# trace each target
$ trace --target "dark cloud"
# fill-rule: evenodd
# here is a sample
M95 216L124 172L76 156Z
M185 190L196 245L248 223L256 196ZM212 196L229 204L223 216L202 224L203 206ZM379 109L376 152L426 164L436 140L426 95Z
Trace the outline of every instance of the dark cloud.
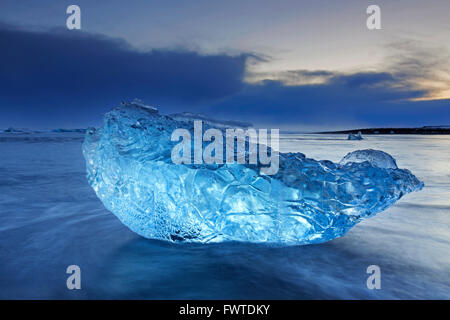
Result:
M404 84L393 75L385 72L379 73L366 72L346 75L335 74L326 82L319 84L289 86L280 81L264 81L258 84L247 85L242 91L222 102L205 109L207 111L223 117L232 118L239 114L239 119L265 125L276 125L287 129L336 128L342 128L350 126L400 126L450 123L450 100L434 101L410 101L425 95L427 91L419 89L414 89Z
M443 48L431 48L422 43L403 40L390 44L388 50L389 54L379 69L385 71L344 73L322 70L296 70L254 75L253 80L262 77L277 80L264 81L246 86L243 90L227 100L211 107L216 113L228 118L239 113L241 119L267 125L273 124L292 129L331 128L339 128L363 126L418 126L430 124L437 125L450 123L450 100L426 101L415 101L422 98L436 96L439 90L450 88L450 54Z
M391 73L385 72L357 72L359 73L347 74L337 74L331 77L330 76L329 84L332 84L344 87L353 88L371 88L380 87L384 89L389 88L394 84L398 82Z
M206 101L213 101L242 90L246 61L250 54L244 54L235 56L223 55L201 55L197 53L180 50L155 50L148 52L138 51L123 41L102 36L67 30L31 31L0 25L0 58L2 71L0 75L0 107L3 112L3 123L6 109L12 118L21 116L36 117L44 113L43 121L52 117L90 119L84 115L90 114L101 106L105 108L126 99L138 97L157 104L167 104L172 105L184 103L192 105Z

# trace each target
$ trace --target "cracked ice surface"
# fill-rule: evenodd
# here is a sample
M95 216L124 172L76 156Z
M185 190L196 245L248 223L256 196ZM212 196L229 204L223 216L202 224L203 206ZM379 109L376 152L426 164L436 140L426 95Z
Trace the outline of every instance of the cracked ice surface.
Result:
M86 160L88 181L107 209L114 213L127 227L144 237L172 241L199 242L243 241L293 245L325 242L344 235L349 229L362 220L386 209L407 193L420 190L424 185L408 169L398 169L391 155L375 150L360 150L349 154L339 163L310 159L299 153L280 153L279 172L274 176L260 175L257 165L242 164L222 165L177 165L172 163L171 150L176 143L170 140L172 132L179 127L193 131L193 122L188 119L178 120L159 114L157 110L138 103L130 103L114 109L105 115L103 128L97 129L88 129L82 151Z

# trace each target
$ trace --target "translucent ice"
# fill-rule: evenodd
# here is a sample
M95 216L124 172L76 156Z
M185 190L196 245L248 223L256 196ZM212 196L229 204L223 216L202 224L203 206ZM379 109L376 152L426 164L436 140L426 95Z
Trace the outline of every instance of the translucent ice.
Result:
M348 136L347 140L363 140L363 138L361 132L359 131L356 135L351 133Z
M307 158L302 153L280 153L279 172L274 176L261 175L257 165L242 164L206 165L176 165L171 160L171 151L176 142L171 142L171 133L178 128L194 129L192 121L176 120L168 116L160 115L156 109L134 102L114 109L105 115L103 128L97 129L88 129L82 151L86 160L88 181L105 206L133 231L145 237L173 241L197 242L244 241L280 244L304 244L324 242L343 235L358 222L384 210L407 193L421 189L424 185L410 171L398 169L393 158L381 151L365 150L350 153L338 164L328 161L318 161Z
M358 150L350 153L345 156L340 162L341 165L344 165L348 163L359 163L367 161L373 166L381 168L390 169L398 169L395 159L390 155L382 151L369 149L364 150Z

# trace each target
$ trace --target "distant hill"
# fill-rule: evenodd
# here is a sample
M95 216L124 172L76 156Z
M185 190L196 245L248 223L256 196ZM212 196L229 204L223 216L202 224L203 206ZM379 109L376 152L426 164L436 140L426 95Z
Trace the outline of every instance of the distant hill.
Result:
M439 135L450 134L450 125L444 125L442 126L426 126L414 128L370 128L347 130L337 131L317 132L320 134L357 134L359 131L363 134L418 134Z

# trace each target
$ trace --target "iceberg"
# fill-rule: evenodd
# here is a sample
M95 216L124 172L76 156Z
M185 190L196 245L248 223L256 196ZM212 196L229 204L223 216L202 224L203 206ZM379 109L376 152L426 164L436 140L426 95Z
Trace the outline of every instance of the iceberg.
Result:
M357 223L386 209L407 193L420 190L424 185L409 170L397 168L394 158L383 152L375 150L361 150L348 154L339 164L325 160L319 161L308 158L303 153L279 153L279 170L274 176L260 174L259 164L174 164L171 159L171 151L177 142L171 141L171 134L175 129L183 128L193 132L193 124L191 120L176 119L159 113L158 109L133 101L113 109L104 116L104 122L101 128L88 128L82 148L86 163L88 182L107 209L117 216L124 225L143 237L174 242L192 242L205 243L229 241L239 241L263 243L278 245L299 245L325 242L342 236Z
M359 131L356 135L351 133L350 132L347 138L347 140L363 140L363 138L361 132Z

